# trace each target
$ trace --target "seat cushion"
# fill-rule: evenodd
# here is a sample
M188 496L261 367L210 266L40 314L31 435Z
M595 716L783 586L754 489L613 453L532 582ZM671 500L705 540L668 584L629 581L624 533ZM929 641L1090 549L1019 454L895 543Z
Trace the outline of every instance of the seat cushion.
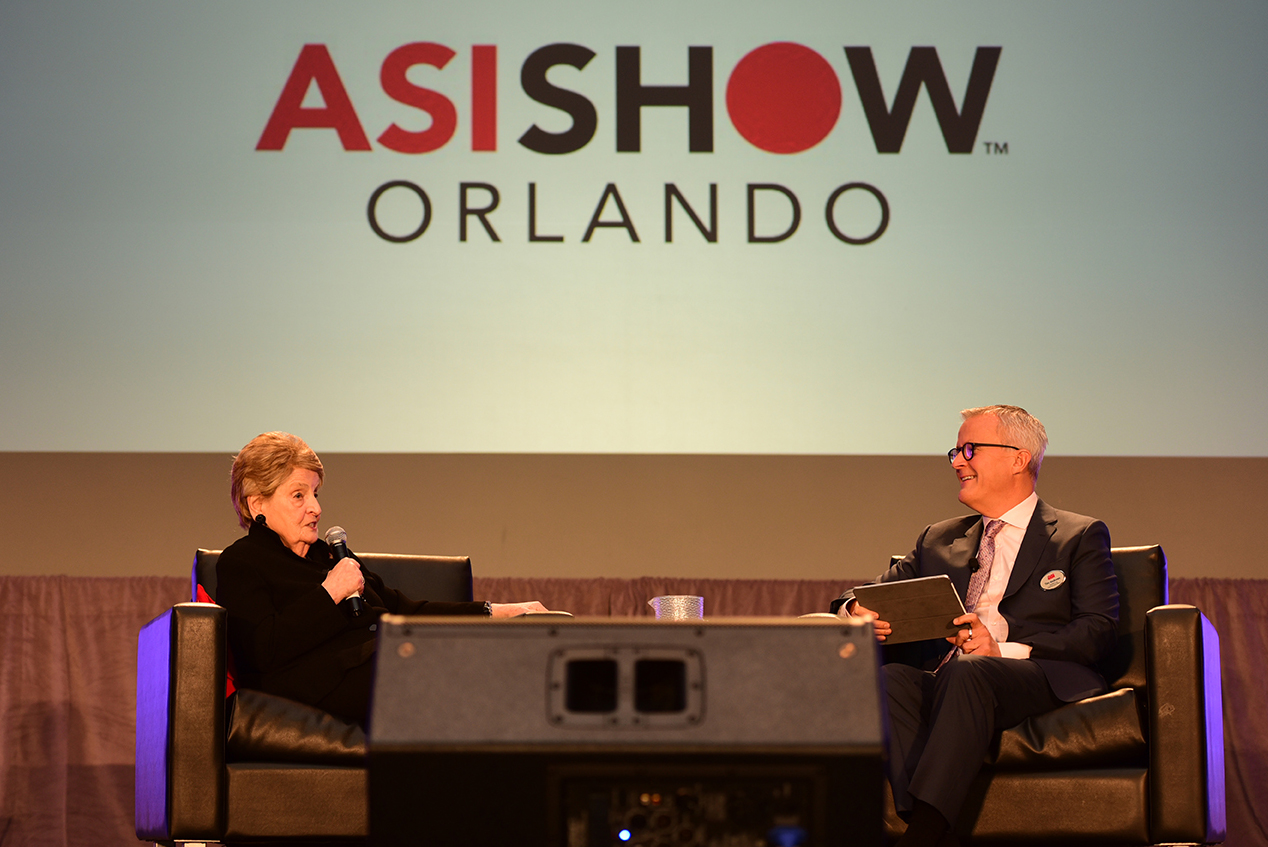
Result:
M1077 845L1105 844L1117 846L1150 844L1147 793L1147 773L1144 768L1102 769L1023 773L997 773L988 780L981 776L975 782L956 827L962 837L970 836L974 844Z
M988 755L987 764L999 771L1053 771L1102 767L1142 767L1146 765L1148 753L1142 728L1135 690L1128 688L1064 705L1056 710L1033 717L1001 734L997 746Z
M227 762L250 762L329 765L364 767L366 758L366 740L364 732L359 726L346 723L319 709L281 697L250 689L239 689L227 703L226 716L227 732L225 754Z
M364 839L368 833L367 773L365 768L301 765L238 763L226 767L227 813L225 841L252 841L276 838L319 840L355 838Z
M1052 772L983 772L975 779L956 827L961 838L971 838L972 844L996 844L1017 847L1051 844L1066 847L1073 845L1109 844L1115 847L1150 844L1146 770L1142 768L1109 768ZM895 813L891 789L885 783L884 828L889 844L901 836L907 826Z

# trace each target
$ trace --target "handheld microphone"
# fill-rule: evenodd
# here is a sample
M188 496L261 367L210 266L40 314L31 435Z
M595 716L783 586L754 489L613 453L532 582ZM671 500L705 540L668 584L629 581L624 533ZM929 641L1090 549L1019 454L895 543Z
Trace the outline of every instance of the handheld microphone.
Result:
M325 541L333 550L336 563L349 555L347 544L347 533L342 527L333 526L325 533ZM364 599L359 595L354 594L347 599L351 614L355 617L359 616L364 612L366 607Z

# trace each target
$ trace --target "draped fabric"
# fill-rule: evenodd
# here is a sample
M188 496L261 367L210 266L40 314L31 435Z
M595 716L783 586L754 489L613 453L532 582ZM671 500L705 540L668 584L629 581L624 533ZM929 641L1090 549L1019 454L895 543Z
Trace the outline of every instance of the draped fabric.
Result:
M134 726L137 642L139 627L177 602L189 600L189 579L141 577L0 577L0 845L136 845L133 817Z
M189 579L165 577L46 577L0 576L0 846L136 845L133 818L135 674L137 634L142 624L189 597ZM1229 847L1268 847L1268 732L1264 719L1268 681L1268 580L1172 579L1171 602L1197 605L1220 633L1224 691ZM644 577L636 579L476 578L476 598L506 601L535 599L582 616L652 616L646 600L663 594L698 594L705 598L705 617L756 615L790 616L821 611L844 589L863 581L741 580Z
M1228 843L1234 847L1268 844L1268 580L1234 580L1199 578L1170 579L1170 602L1200 607L1219 633L1223 687Z
M867 580L842 581L759 579L728 580L667 577L646 577L630 579L522 578L515 577L483 578L477 576L473 582L476 599L490 599L496 602L538 600L551 609L565 610L580 616L653 617L648 601L653 597L665 595L696 595L704 597L704 613L706 617L758 616L795 616L808 613L829 611L829 603L846 589Z

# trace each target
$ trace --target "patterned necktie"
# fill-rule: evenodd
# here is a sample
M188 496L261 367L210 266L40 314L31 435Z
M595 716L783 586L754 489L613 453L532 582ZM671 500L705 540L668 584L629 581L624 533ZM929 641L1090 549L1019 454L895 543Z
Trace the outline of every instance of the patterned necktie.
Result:
M969 612L974 611L984 589L989 580L995 553L995 537L1006 523L1002 520L994 519L987 522L977 557L978 568L972 573L965 597L965 609ZM935 670L936 673L953 657L963 652L960 648L955 648L945 655Z
M1006 523L998 519L994 519L987 522L977 558L979 567L971 576L966 594L965 603L966 611L974 611L984 589L989 580L995 554L995 537Z

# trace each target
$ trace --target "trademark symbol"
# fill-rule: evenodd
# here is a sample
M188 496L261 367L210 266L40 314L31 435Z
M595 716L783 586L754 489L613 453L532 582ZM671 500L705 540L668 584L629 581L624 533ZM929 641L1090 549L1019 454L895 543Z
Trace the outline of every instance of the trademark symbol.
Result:
M983 141L984 152L988 155L1007 155L1009 151L1009 146L1007 142Z

